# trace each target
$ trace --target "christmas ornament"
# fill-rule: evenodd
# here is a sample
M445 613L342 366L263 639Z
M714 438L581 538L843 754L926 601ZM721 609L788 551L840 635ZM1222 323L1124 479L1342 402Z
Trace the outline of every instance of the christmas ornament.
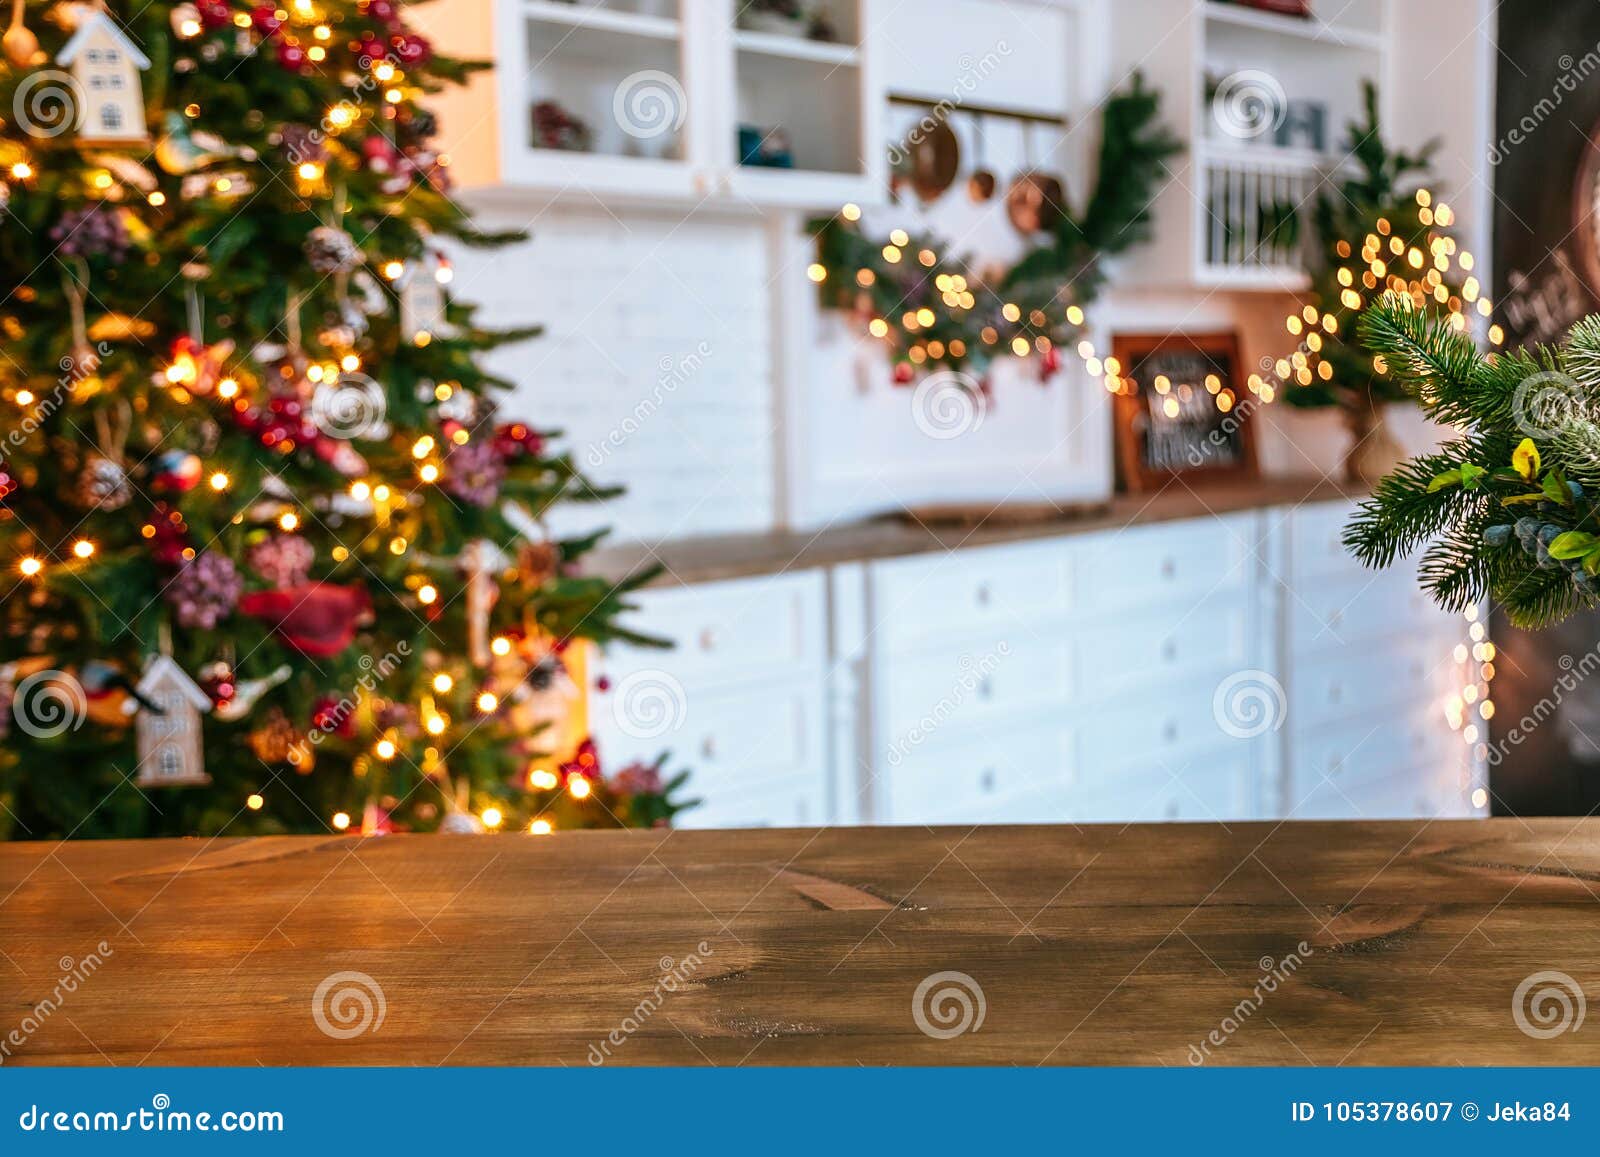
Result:
M170 656L162 654L151 659L136 689L141 700L151 705L141 710L131 702L124 709L136 712L136 737L138 761L137 784L142 787L206 785L212 781L204 769L201 722L201 714L211 709L211 701Z
M608 779L608 783L612 790L623 795L660 794L664 786L663 777L659 766L637 762L627 766L612 774Z
M342 228L329 225L318 225L308 234L304 247L308 262L315 272L326 275L350 272L360 265L362 258L361 250L351 235Z
M74 488L74 501L83 508L115 511L127 505L133 496L133 488L122 461L100 454L89 454Z
M239 610L268 624L285 644L306 655L316 658L329 658L345 650L354 640L358 628L371 618L371 602L365 588L357 585L347 587L329 583L309 583L302 586L282 590L246 593L239 603Z
M150 476L151 488L158 494L181 494L191 490L200 482L204 467L199 455L183 450L168 450L155 457Z
M519 422L504 424L498 427L495 436L495 445L502 458L509 460L525 457L539 457L544 451L544 441L541 435L525 424ZM465 396L472 396L460 391Z
M458 810L450 810L441 820L437 828L438 834L453 835L468 835L483 834L485 830L483 823L478 817L470 812Z
M276 58L279 64L287 70L293 72L303 71L308 61L307 55L304 49L297 44L287 40L280 40L277 45L276 52Z
M220 720L234 722L247 718L267 692L288 681L292 675L292 668L287 665L281 665L265 677L237 682L227 700L217 705L215 713Z
M185 562L185 553L189 548L187 527L181 513L164 502L158 502L144 528L144 536L149 543L152 556L159 566L175 568Z
M149 68L151 63L101 6L84 12L76 31L56 58L57 65L70 70L77 83L77 95L82 104L78 130L80 144L123 145L148 140L140 72Z
M422 258L410 263L400 285L400 304L401 330L404 340L414 342L422 338L443 335L446 330L446 301L443 286L449 279L449 267L434 250L428 250Z
M460 445L454 445L445 460L445 475L441 485L453 496L470 505L485 508L493 504L499 495L505 474L504 465L491 439L479 439Z
M24 68L31 65L40 52L37 37L24 25L24 0L13 0L11 22L0 43L7 60L16 68Z
M185 334L174 340L171 362L158 378L158 382L182 387L195 397L211 396L226 375L225 364L236 348L231 340L225 340L208 346ZM198 330L199 319L196 315L192 320ZM194 312L198 316L198 305Z
M126 259L131 243L121 208L100 202L82 209L69 210L50 231L50 237L55 243L58 256L84 258L103 258L114 264Z
M301 586L307 582L315 556L314 547L303 538L292 534L271 535L252 545L247 552L247 563L256 574L279 589Z
M227 0L195 0L201 22L206 28L214 30L231 26L233 18L233 10Z
M246 735L247 742L254 755L263 762L270 764L289 763L297 743L298 735L295 728L279 708L274 707L269 710L261 724Z
M236 693L235 673L230 662L219 660L207 664L200 669L198 683L216 707L221 707L231 701Z
M164 172L174 175L186 175L228 159L238 159L253 162L259 155L249 146L233 146L213 134L192 129L189 120L178 110L169 110L162 119L163 132L156 144L155 159ZM204 182L214 182L220 174L212 174L200 178Z
M176 621L184 628L194 630L214 630L219 623L230 615L239 603L243 582L230 558L216 551L205 551L181 566L164 591L165 598L174 608Z
M487 667L492 659L489 631L490 614L499 596L499 589L494 574L505 565L504 556L492 541L484 539L470 541L461 551L459 564L466 581L466 597L468 628L468 657L475 666Z

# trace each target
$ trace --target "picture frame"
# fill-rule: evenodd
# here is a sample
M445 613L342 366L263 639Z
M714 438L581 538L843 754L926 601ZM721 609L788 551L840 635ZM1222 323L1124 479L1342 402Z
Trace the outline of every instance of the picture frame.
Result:
M1178 478L1197 485L1259 478L1255 441L1250 418L1258 402L1242 380L1237 334L1230 332L1113 335L1112 352L1118 366L1118 388L1113 397L1114 454L1120 489L1134 494L1159 489Z

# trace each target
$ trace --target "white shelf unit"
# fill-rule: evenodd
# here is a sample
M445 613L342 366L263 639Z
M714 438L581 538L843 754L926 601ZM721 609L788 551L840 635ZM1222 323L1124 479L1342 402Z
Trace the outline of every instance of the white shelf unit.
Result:
M846 201L881 201L886 178L880 111L883 97L864 32L874 26L869 9L881 0L825 0L837 42L737 28L738 0L616 0L570 4L544 0L447 0L429 11L426 28L450 54L495 61L496 69L462 93L445 93L439 101L444 137L461 188L498 196L698 205L736 209L778 207L829 210ZM534 144L533 109L548 100L587 125L590 138L584 149L551 149ZM784 168L740 164L740 125L788 139L794 167Z

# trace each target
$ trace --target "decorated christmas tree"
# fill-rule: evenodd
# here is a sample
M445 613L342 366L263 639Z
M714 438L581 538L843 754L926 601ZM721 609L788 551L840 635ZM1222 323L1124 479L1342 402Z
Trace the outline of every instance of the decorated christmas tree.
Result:
M658 765L604 774L580 727L584 641L631 637L616 621L629 589L577 570L598 536L561 540L543 530L554 504L602 498L545 431L502 410L479 355L537 331L487 331L451 296L445 244L493 245L452 202L427 96L479 66L438 57L396 0L285 0L283 8L228 0L100 4L21 2L3 40L0 265L5 356L0 365L0 732L0 830L13 838L503 827L523 830L667 822L675 809Z
M1390 148L1382 136L1376 88L1369 81L1364 88L1364 118L1348 125L1348 174L1316 199L1311 288L1301 308L1287 318L1288 332L1300 341L1298 350L1275 365L1285 402L1302 407L1339 407L1353 436L1346 472L1354 480L1374 480L1400 456L1381 426L1381 406L1409 398L1406 384L1356 338L1361 317L1382 295L1399 292L1410 297L1419 309L1434 310L1459 332L1467 332L1473 310L1487 318L1491 308L1474 273L1474 258L1448 232L1455 213L1428 188L1432 143L1415 153ZM1498 344L1498 329L1489 335Z
M1407 296L1391 295L1366 312L1360 338L1386 361L1395 380L1405 385L1434 420L1468 431L1436 452L1411 459L1380 482L1345 532L1346 545L1368 565L1384 566L1421 549L1421 582L1447 610L1460 611L1490 597L1516 626L1540 627L1600 602L1600 357L1600 315L1578 323L1562 347L1483 354L1448 322L1417 308Z

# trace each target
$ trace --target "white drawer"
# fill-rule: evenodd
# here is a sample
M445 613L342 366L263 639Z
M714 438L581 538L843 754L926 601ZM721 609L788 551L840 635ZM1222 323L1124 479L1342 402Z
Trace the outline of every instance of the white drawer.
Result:
M1289 529L1291 556L1291 582L1298 589L1304 589L1307 580L1316 577L1360 572L1363 566L1343 547L1342 536L1346 525L1357 509L1357 503L1345 501L1310 504L1296 509L1289 516Z
M655 715L651 727L642 727L613 711L602 695L591 721L604 767L615 769L632 760L653 761L663 750L670 752L668 768L686 767L692 772L683 793L705 803L683 814L681 827L790 825L825 823L830 821L823 692L820 680L799 684L778 684L755 691L734 693L689 690L676 710L677 725L661 729Z
M1131 691L1143 691L1153 683L1178 678L1183 672L1226 665L1236 670L1250 665L1250 615L1245 602L1235 596L1210 599L1186 606L1178 605L1143 616L1128 615L1111 622L1098 622L1078 632L1076 682L1083 700L1100 700Z
M1338 723L1291 735L1288 745L1287 779L1301 795L1324 780L1357 785L1383 778L1401 769L1418 766L1452 767L1466 759L1468 750L1460 735L1449 727L1438 701L1429 701L1392 714L1351 717Z
M1107 769L1160 770L1181 766L1198 750L1237 745L1243 753L1253 751L1251 739L1236 739L1223 729L1212 706L1216 688L1229 672L1213 672L1174 684L1154 685L1142 690L1135 703L1093 711L1078 722L1078 762L1086 782L1092 782Z
M1397 705L1425 701L1443 702L1445 696L1460 690L1458 665L1452 660L1448 638L1442 636L1437 643L1390 651L1367 647L1315 658L1300 658L1292 664L1289 673L1289 726L1296 734L1347 718L1359 722L1363 717L1374 721L1392 718Z
M1253 818L1259 813L1255 798L1255 763L1246 743L1198 750L1155 770L1120 770L1102 777L1086 768L1071 808L1074 818L1091 822L1212 821Z
M1425 765L1395 773L1364 784L1348 784L1325 781L1289 800L1288 819L1395 819L1473 815L1465 795L1454 789L1455 772Z
M702 584L672 589L647 589L634 596L639 608L624 618L628 626L639 633L669 638L675 645L670 651L613 644L595 666L615 687L637 672L661 672L685 686L744 682L767 674L793 675L797 667L821 668L826 656L824 574L813 571L779 576Z
M1006 716L1061 707L1073 700L1074 647L1064 633L1041 637L1020 631L1003 640L979 635L966 644L948 643L921 651L890 656L877 684L885 749L919 742L934 731L950 730L952 736Z
M1412 634L1422 628L1443 630L1461 625L1462 620L1438 609L1407 568L1380 572L1363 572L1355 576L1308 583L1288 597L1288 644L1292 654L1335 648L1370 639Z
M1073 542L1079 607L1089 613L1126 608L1179 606L1210 594L1242 589L1252 571L1256 524L1252 515L1170 522L1126 530L1085 536Z
M1007 638L1040 630L1040 623L1066 615L1071 601L1070 555L1062 541L973 549L882 561L869 565L872 617L889 651L905 650L925 641L954 634L975 633Z
M962 743L926 743L884 765L879 777L879 820L890 823L1057 823L1069 818L1073 781L1071 733L1063 727L1048 727L1012 732L999 739Z

